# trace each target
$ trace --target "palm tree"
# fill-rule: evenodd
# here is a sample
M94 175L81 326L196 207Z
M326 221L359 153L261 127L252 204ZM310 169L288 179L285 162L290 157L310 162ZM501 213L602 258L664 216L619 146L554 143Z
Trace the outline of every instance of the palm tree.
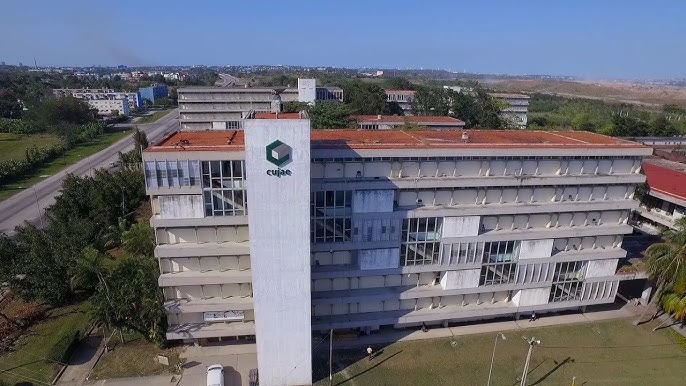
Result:
M107 232L104 237L105 241L104 248L113 248L119 246L121 243L121 239L123 234L127 229L127 223L125 219L119 216L117 225L110 225L107 230Z
M154 237L151 226L144 220L140 220L132 225L129 230L122 233L121 237L123 249L126 251L129 256L152 256L155 248Z
M686 321L686 293L682 285L681 288L675 292L666 292L660 299L660 306L665 312L671 316L671 318L667 318L658 326L652 330L655 331L672 320L684 322Z
M104 283L104 278L103 274L105 270L105 256L97 250L91 246L85 247L82 253L76 257L70 284L71 284L72 289L80 288L90 293L95 289L98 283Z
M675 222L676 230L669 229L662 232L663 242L651 245L645 252L648 257L647 264L647 271L650 277L654 278L657 286L655 299L660 299L669 293L671 288L681 283L686 283L686 217L682 217ZM651 319L655 318L659 312L659 308ZM639 318L639 322L642 319L643 315Z

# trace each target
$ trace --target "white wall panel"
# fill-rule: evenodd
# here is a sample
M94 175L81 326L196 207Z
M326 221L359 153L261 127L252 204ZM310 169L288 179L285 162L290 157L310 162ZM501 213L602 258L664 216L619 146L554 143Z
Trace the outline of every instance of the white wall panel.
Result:
M463 237L478 236L480 221L480 216L464 216L462 217L445 217L443 221L442 231L442 235L444 238L449 237Z

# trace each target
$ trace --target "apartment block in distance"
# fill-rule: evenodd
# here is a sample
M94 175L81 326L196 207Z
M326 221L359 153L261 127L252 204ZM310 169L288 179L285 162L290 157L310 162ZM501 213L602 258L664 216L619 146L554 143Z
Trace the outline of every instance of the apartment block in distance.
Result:
M583 309L587 306L614 302L622 275L617 273L618 260L626 256L621 239L633 229L626 223L637 202L632 199L635 186L646 179L640 172L642 157L651 154L651 148L631 142L585 132L398 130L309 130L309 120L280 115L279 119L247 119L242 130L175 132L144 152L146 186L152 202L156 249L169 324L167 338L188 340L256 339L260 383L273 385L311 384L310 365L311 335L333 329L353 329L367 334L382 328L442 325L524 314Z
M68 96L86 100L105 100L126 99L127 101L129 110L141 109L143 105L140 92L119 92L112 89L53 89L53 94L57 97L66 97Z
M313 104L317 101L342 101L343 95L342 89L334 87L316 87L315 79L298 79L298 88L278 88L266 87L258 88L236 87L187 87L178 89L178 99L181 130L227 130L242 129L242 120L252 112L281 112L283 102L298 101Z
M526 128L528 121L527 116L530 96L522 94L500 93L488 93L493 97L505 103L507 105L501 111L500 115L504 118L510 121L521 128Z

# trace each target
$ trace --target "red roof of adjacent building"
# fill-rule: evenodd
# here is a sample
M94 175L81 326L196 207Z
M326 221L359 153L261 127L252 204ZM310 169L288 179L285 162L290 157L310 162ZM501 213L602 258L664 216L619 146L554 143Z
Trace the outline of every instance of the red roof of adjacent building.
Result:
M464 125L464 122L458 119L448 116L406 116L384 115L356 115L351 117L361 123L365 122L380 123L401 123L407 122L420 124L425 123L441 123L459 125Z
M648 147L630 141L587 132L571 131L547 132L542 131L490 130L407 130L311 130L311 148L323 149L349 148L354 149L381 149L480 148L646 148ZM147 148L148 152L173 151L203 151L244 150L244 131L180 131L163 138L158 145ZM467 134L467 140L463 140L463 134Z
M647 181L651 191L664 194L670 196L686 201L686 165L680 163L657 158L645 159L642 166L647 178Z
M254 116L254 119L302 119L302 118L298 112L292 113L283 113L261 112L256 112Z

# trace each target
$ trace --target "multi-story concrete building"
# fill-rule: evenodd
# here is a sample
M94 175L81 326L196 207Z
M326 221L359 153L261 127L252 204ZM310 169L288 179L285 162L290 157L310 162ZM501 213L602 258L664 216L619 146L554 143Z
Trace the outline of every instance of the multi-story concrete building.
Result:
M637 211L643 221L655 226L655 231L664 228L676 229L675 221L686 215L686 164L658 158L648 158L643 161L643 170L647 178L648 191Z
M389 130L402 128L407 125L415 125L430 129L451 130L463 129L465 124L463 121L449 116L400 116L378 115L358 115L351 117L356 120L360 129L369 130Z
M59 98L69 96L86 100L105 100L126 99L127 101L129 110L141 109L143 106L141 94L137 92L118 92L111 89L53 89L53 95ZM102 104L105 105L104 101Z
M407 114L412 114L412 102L415 96L415 91L411 90L386 90L387 102L394 102L398 104L403 111Z
M178 100L180 115L181 130L229 130L242 128L242 120L252 112L280 112L284 102L297 101L313 104L317 101L343 101L343 89L335 87L316 87L314 79L298 79L298 88L248 88L226 87L188 87L178 89Z
M587 132L309 130L308 119L247 119L241 131L176 132L144 152L146 184L152 203L157 257L169 321L168 339L213 339L256 336L260 381L266 384L310 384L310 330L353 329L370 332L384 326L404 327L434 325L578 308L613 302L622 276L616 274L618 260L627 254L622 248L622 235L633 231L626 221L638 203L632 199L635 185L646 180L640 172L641 158L652 153L648 147Z
M493 97L505 103L506 107L501 110L501 116L522 128L526 128L528 120L527 117L530 96L522 94L500 93L488 93Z
M100 95L96 96L92 96L89 98L80 98L87 102L89 106L97 110L99 115L108 116L115 114L129 116L130 112L128 99L125 97L121 99L117 97L109 97L105 95Z
M163 98L168 96L168 89L167 85L154 85L147 87L139 88L139 93L142 99L149 100L153 105L158 99Z

